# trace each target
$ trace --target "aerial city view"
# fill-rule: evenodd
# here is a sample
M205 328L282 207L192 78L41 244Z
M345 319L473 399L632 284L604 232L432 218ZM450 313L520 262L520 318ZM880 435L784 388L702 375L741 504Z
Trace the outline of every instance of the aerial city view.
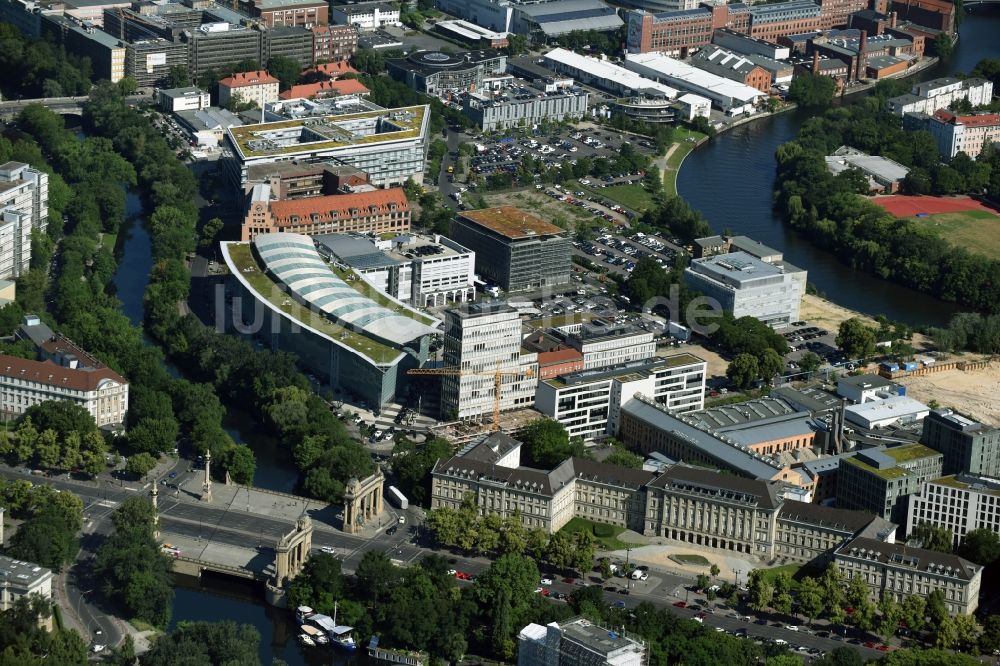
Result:
M349 665L460 666L1000 666L1000 0L0 0L0 666L345 666Z

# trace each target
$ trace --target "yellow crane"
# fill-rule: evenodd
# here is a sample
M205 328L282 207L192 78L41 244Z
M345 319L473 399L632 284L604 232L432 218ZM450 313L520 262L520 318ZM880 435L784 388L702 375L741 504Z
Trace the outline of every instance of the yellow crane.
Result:
M494 401L491 431L495 432L500 430L499 420L500 414L502 379L506 377L519 377L529 378L533 376L533 372L530 367L522 370L500 370L499 363L495 371L478 371L466 370L456 367L411 369L406 372L410 375L439 376L479 376L483 377L492 376L494 380Z

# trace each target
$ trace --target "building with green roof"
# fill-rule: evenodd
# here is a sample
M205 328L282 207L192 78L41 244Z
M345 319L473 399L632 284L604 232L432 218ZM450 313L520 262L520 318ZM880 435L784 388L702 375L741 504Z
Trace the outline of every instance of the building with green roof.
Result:
M866 510L900 525L906 525L908 496L919 491L926 481L942 476L943 455L922 444L913 443L889 448L871 449L859 452L853 457L841 459L837 483L837 502L840 507Z

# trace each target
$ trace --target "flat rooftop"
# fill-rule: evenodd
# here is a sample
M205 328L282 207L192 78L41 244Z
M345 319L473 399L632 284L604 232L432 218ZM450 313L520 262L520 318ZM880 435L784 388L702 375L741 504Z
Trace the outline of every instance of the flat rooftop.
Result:
M869 421L879 421L891 418L905 418L929 411L929 406L907 396L895 396L882 400L877 400L849 406L845 408L847 419L852 420L852 416Z
M952 475L933 480L928 482L932 484L946 486L958 489L987 494L1000 497L1000 480L987 477L974 476L962 473L964 474Z
M243 158L277 156L416 138L420 137L430 108L424 104L406 107L296 119L248 125L227 130L232 142Z
M501 206L497 207L462 212L459 216L507 238L513 240L518 240L540 236L565 234L565 230L526 211L512 206Z
M773 265L765 262L743 251L738 251L731 253L711 256L706 258L696 259L692 261L688 270L710 277L722 282L736 286L763 278L783 275L784 271Z
M607 656L622 650L627 650L639 653L646 649L643 644L609 629L594 624L584 618L577 618L561 623L560 628L564 640L569 640L582 645L601 655Z
M637 379L647 376L659 369L701 364L706 362L691 353L681 353L674 355L624 363L604 368L596 368L565 374L555 378L542 380L549 384L556 387L579 385L614 378L626 378L633 375Z
M51 570L34 563L15 559L4 555L0 555L0 585L9 585L15 588L29 588L45 577L51 575Z

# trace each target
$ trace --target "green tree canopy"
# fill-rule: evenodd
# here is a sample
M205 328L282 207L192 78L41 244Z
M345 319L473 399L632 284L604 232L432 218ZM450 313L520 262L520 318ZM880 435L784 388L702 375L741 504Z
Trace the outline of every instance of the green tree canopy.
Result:
M140 658L139 666L173 666L180 663L189 666L252 666L261 664L258 654L260 635L256 628L248 624L239 624L229 621L216 622L184 622L172 631L158 638Z

